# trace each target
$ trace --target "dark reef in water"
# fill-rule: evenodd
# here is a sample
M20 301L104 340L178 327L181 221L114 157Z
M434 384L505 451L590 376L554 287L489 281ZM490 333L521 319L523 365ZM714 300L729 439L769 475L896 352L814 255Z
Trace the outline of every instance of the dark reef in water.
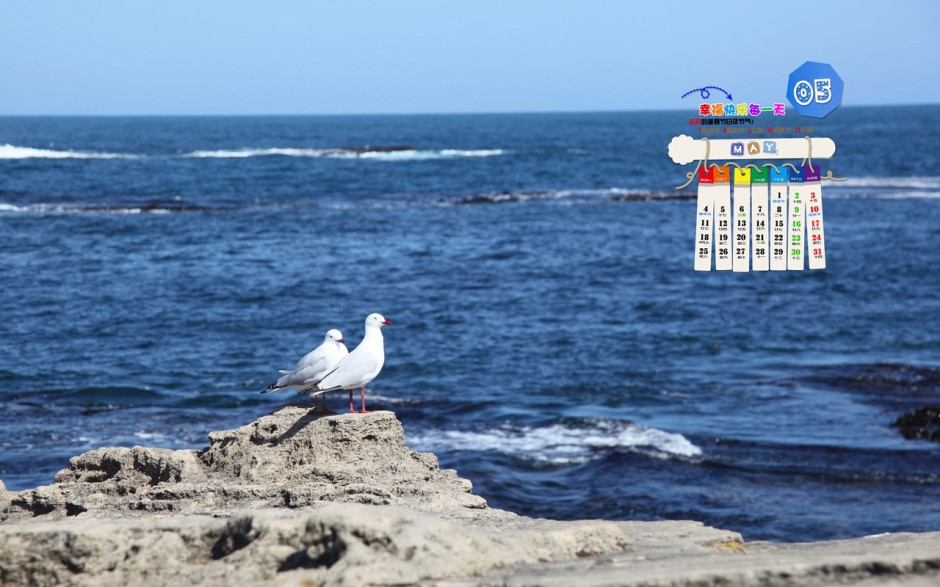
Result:
M895 420L892 426L898 428L903 436L908 439L923 439L940 443L940 405L932 405L906 413Z
M351 153L361 154L375 152L386 152L409 151L417 151L416 147L405 145L379 146L367 146L360 147L346 147L341 150Z
M454 199L438 199L439 204L458 205L494 204L543 200L556 200L560 199L583 200L591 201L596 199L598 192L584 191L548 190L544 191L521 191L517 192L504 190L497 192L480 193ZM681 193L663 192L638 192L634 193L623 193L603 198L599 201L612 202L636 202L687 200L695 200L696 194L692 192Z

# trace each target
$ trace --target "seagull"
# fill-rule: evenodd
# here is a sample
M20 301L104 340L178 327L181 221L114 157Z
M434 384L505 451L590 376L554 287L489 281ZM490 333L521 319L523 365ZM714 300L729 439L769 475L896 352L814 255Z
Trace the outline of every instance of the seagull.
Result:
M380 372L384 364L384 340L381 330L383 326L390 326L394 324L376 312L368 316L365 321L365 334L360 344L336 365L336 367L318 382L308 386L299 393L304 394L310 393L315 397L336 390L349 390L350 413L366 413L365 398L365 388ZM361 387L361 410L355 411L353 401L353 390Z
M298 361L293 370L280 370L282 376L260 393L264 394L284 389L302 389L318 383L337 366L340 361L349 354L341 332L336 329L331 329L326 333L323 343ZM323 412L326 412L326 401L324 396Z

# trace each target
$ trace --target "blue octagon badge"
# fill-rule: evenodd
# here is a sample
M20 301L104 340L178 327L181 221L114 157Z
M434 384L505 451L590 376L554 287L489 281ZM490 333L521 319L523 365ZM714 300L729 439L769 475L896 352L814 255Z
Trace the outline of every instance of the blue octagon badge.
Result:
M787 93L788 99L798 113L803 116L818 118L824 118L841 105L843 89L843 82L831 65L824 63L807 61L789 75Z

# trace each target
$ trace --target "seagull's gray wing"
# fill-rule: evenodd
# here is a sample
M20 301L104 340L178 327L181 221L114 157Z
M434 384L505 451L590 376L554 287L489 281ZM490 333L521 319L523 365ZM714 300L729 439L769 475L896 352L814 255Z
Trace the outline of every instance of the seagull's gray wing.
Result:
M379 367L378 360L372 354L365 352L358 353L354 352L348 355L338 363L335 369L326 375L314 389L307 388L301 393L312 391L314 396L331 391L359 386L365 377L375 372Z

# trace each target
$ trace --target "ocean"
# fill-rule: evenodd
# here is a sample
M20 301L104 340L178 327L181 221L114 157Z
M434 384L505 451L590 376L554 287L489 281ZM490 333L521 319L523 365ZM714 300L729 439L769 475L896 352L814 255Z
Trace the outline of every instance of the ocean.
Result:
M492 505L532 517L627 520L692 519L742 533L746 540L802 541L854 537L885 532L940 530L940 444L903 438L890 424L904 412L940 402L940 151L929 132L940 126L940 106L841 108L824 120L788 118L773 122L835 139L836 155L816 163L847 181L823 183L828 268L816 272L694 272L695 186L676 191L693 166L675 166L665 152L672 135L698 133L687 112L281 117L0 117L0 479L13 491L49 483L72 456L102 446L204 447L208 431L238 427L297 399L292 392L258 393L321 341L328 328L341 328L351 349L362 338L364 316L379 311L396 324L385 330L387 365L368 391L369 406L395 411L414 450L433 451ZM346 397L332 395L330 407L345 413Z

